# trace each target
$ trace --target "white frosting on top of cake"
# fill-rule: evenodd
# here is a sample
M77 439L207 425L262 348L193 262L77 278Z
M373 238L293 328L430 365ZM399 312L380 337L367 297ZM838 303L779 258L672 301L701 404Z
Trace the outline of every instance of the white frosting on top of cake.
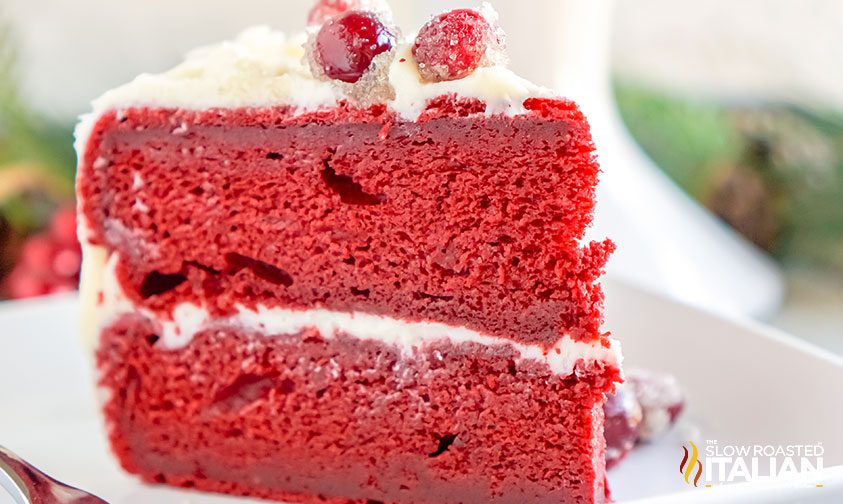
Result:
M523 359L538 361L547 365L552 372L565 376L571 374L578 360L599 361L619 367L622 359L619 342L612 340L608 348L598 342L581 342L565 336L547 351L540 345L520 343L486 334L463 327L429 321L415 322L360 312L341 312L318 308L303 310L260 306L254 309L239 305L235 315L216 319L204 307L188 302L175 305L171 319L164 320L150 311L137 306L126 296L116 277L115 270L119 257L117 253L108 254L103 247L85 245L85 265L82 284L83 332L90 345L95 346L100 331L123 315L135 313L152 320L160 330L161 342L165 348L176 349L186 346L196 334L206 329L234 327L255 331L268 335L290 335L312 328L328 339L340 333L354 338L377 341L396 347L406 356L412 356L416 350L434 342L445 340L452 344L474 343L486 346L500 346L512 348Z
M264 26L249 28L233 40L197 49L189 53L185 61L171 70L158 74L142 74L131 82L107 92L93 102L93 113L83 116L77 130L77 147L82 148L97 119L107 111L137 107L176 108L192 110L215 108L268 107L279 105L290 105L303 112L334 106L340 101L348 98L343 87L331 81L314 77L305 60L306 34L289 36ZM551 97L553 93L522 78L502 65L479 68L467 77L453 81L427 82L421 78L412 54L413 36L397 45L387 75L396 96L385 104L399 116L410 121L415 120L432 98L452 94L460 97L481 99L487 103L487 113L516 115L524 112L523 102L530 97Z
M387 103L389 107L405 119L412 120L418 117L431 99L445 95L454 94L463 98L475 98L486 102L486 114L496 114L517 115L525 112L523 102L530 97L553 96L552 91L539 87L502 66L480 67L467 77L458 80L437 82L427 82L421 78L412 55L412 43L398 45L396 56L390 68L389 79L396 93L395 99Z

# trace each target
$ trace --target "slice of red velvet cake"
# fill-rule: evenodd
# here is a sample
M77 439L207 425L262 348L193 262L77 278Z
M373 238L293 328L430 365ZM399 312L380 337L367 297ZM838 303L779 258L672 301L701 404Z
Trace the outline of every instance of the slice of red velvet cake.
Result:
M503 38L490 11L455 10L432 19L414 40L403 40L383 10L344 10L357 3L333 1L316 6L308 36L289 38L265 28L249 30L235 41L200 50L169 73L144 76L103 96L78 128L80 236L86 252L83 279L86 331L94 348L110 441L124 468L150 482L294 502L503 503L591 503L606 500L602 403L620 377L618 347L602 330L602 293L597 280L612 248L611 242L580 244L592 217L598 170L586 121L575 105L519 78L504 67Z

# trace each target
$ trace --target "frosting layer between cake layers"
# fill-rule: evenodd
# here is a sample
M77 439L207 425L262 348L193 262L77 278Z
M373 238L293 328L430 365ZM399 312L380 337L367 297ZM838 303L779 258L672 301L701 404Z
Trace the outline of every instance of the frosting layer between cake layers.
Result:
M564 376L572 374L578 361L592 362L597 361L619 368L622 359L619 343L611 338L608 348L597 341L586 343L564 336L552 348L515 342L466 328L432 321L417 322L359 312L347 313L318 308L302 310L260 306L253 307L239 306L236 314L225 318L213 317L205 307L188 302L175 305L168 319L136 305L126 295L115 273L120 254L98 246L86 245L82 284L83 332L89 343L95 346L100 331L124 315L139 313L155 322L160 330L161 341L166 348L175 349L188 345L193 337L201 331L218 327L235 327L258 332L267 336L296 334L307 329L317 329L323 337L330 338L340 334L364 340L374 340L397 347L404 356L412 356L413 352L429 344L446 340L452 344L473 343L489 346L507 346L515 350L522 359L537 361L546 365L553 373Z

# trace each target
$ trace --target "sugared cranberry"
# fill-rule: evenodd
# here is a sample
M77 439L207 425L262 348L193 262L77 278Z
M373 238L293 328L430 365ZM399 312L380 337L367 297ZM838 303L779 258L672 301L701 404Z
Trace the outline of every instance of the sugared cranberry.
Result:
M318 0L308 14L308 25L313 26L317 26L321 25L329 19L350 10L361 8L361 0Z
M479 67L489 64L489 54L502 50L503 40L499 30L477 11L468 9L459 9L437 15L420 30L413 48L413 52L423 79L434 82L461 79L471 74Z
M351 10L363 10L375 12L391 12L386 0L317 0L316 4L313 6L308 15L308 26L320 26L330 19Z
M607 468L612 467L621 461L634 448L639 436L639 431L642 421L642 409L638 403L633 390L625 384L620 384L614 395L609 395L604 405L605 422L604 427L604 434L606 441L606 460Z
M329 78L351 83L357 82L370 67L375 57L393 48L396 42L396 36L378 17L374 12L350 11L326 22L322 27L316 37L316 57L324 72Z
M684 408L685 401L683 393L676 378L668 374L642 370L632 369L626 371L626 379L634 393L641 407L643 415L639 439L643 442L651 441L663 435L673 425Z

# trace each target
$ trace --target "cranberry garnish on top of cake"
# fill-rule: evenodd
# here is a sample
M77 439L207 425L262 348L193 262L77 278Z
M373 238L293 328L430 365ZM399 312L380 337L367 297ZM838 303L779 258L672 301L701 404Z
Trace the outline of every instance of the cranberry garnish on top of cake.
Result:
M289 37L264 27L249 30L233 41L198 50L169 73L144 76L99 98L77 129L80 236L84 248L83 291L85 331L95 351L100 386L109 392L103 405L112 447L124 468L147 481L289 502L384 502L413 503L519 502L588 503L606 500L602 404L620 379L618 346L602 329L603 295L598 280L613 244L582 241L592 217L598 168L587 122L575 104L520 78L506 68L503 35L490 8L457 10L434 17L415 38L405 39L382 3L322 0L311 13L307 34Z

